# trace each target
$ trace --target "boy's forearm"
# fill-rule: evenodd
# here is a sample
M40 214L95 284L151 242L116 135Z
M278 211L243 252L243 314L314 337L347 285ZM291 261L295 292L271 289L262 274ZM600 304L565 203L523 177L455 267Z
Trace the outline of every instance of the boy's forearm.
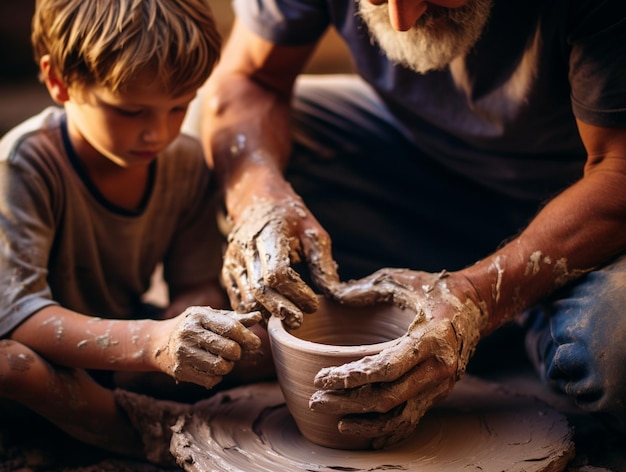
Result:
M155 348L158 344L158 333L164 330L156 330L158 321L150 320L114 320L91 317L74 312L58 306L48 306L32 315L13 331L11 338L33 349L50 362L64 366L91 369L137 371L158 371L154 362Z

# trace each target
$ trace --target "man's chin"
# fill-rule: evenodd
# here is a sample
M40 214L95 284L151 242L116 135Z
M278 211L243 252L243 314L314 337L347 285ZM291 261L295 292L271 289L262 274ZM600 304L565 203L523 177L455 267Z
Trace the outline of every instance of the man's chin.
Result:
M413 28L404 32L397 31L390 25L387 4L374 6L366 0L359 0L359 12L370 31L372 37L391 61L421 74L444 69L457 57L464 55L474 46L486 24L491 6L491 0L471 0L466 10L454 12L454 21L442 14L421 17ZM467 21L463 21L459 17L464 15Z

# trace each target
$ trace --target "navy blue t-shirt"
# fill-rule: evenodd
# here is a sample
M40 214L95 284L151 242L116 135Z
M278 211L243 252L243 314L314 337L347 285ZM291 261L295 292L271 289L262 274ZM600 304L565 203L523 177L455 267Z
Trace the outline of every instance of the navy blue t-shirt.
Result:
M355 0L233 0L237 15L249 28L266 39L285 45L311 44L317 41L329 26L334 26L349 47L358 73L372 86L395 117L400 130L428 157L480 184L519 198L544 198L581 178L586 155L576 127L575 118L594 125L617 127L626 125L626 4L621 0L494 0L494 7L482 36L466 57L456 59L448 68L422 75L390 62L371 38L367 27L357 14Z

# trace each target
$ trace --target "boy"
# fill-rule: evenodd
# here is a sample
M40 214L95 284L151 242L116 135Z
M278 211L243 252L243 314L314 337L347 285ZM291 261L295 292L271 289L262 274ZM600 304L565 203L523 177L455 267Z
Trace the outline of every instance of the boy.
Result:
M220 41L207 0L143 0L134 2L102 0L38 0L33 20L32 41L41 76L53 100L64 108L51 107L16 127L0 141L0 285L4 290L0 305L0 397L27 406L79 440L116 452L141 457L150 447L131 425L128 396L121 400L114 375L108 384L93 380L107 371L168 374L171 378L212 388L243 354L258 350L261 340L247 328L260 320L260 313L241 314L209 308L227 306L217 281L221 256L211 199L210 177L199 144L179 131L189 104L219 58ZM171 304L160 315L141 301L156 266L162 262Z

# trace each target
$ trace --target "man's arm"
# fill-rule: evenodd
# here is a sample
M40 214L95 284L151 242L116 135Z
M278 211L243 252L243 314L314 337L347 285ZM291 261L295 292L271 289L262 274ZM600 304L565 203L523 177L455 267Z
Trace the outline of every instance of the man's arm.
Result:
M337 281L336 265L332 259L329 237L283 176L291 148L290 104L294 82L314 49L314 44L294 47L276 45L252 33L241 22L236 21L221 62L203 90L201 136L209 164L214 168L224 194L226 208L234 226L224 258L223 282L228 292L231 306L238 311L261 310L265 316L278 315L292 328L300 325L303 313L315 312L318 299L292 267L293 263L305 260L315 281L323 289Z
M339 286L334 295L345 304L360 305L376 302L389 302L414 311L416 316L407 333L393 346L374 356L341 366L323 369L316 375L315 384L320 389L311 397L310 406L317 411L345 415L338 426L343 433L372 436L374 447L382 447L402 439L413 430L424 413L434 404L449 393L458 379L462 376L479 339L564 284L610 261L626 250L626 129L600 128L579 122L580 133L589 155L583 178L548 203L520 235L492 255L470 267L456 272L435 274L399 269L383 269L363 279ZM383 415L361 415L375 411Z
M489 314L488 332L567 282L597 267L607 263L626 249L626 128L602 128L578 121L579 131L588 154L583 178L550 201L519 236L491 256L462 271L475 287Z
M221 186L225 194L225 203L230 216L236 220L243 210L256 197L281 199L286 192L292 198L293 192L284 180L282 172L287 162L291 146L290 119L290 102L294 82L314 49L314 45L292 47L276 45L256 35L240 22L236 20L219 64L208 81L202 95L202 119L201 138L209 164L215 169Z

